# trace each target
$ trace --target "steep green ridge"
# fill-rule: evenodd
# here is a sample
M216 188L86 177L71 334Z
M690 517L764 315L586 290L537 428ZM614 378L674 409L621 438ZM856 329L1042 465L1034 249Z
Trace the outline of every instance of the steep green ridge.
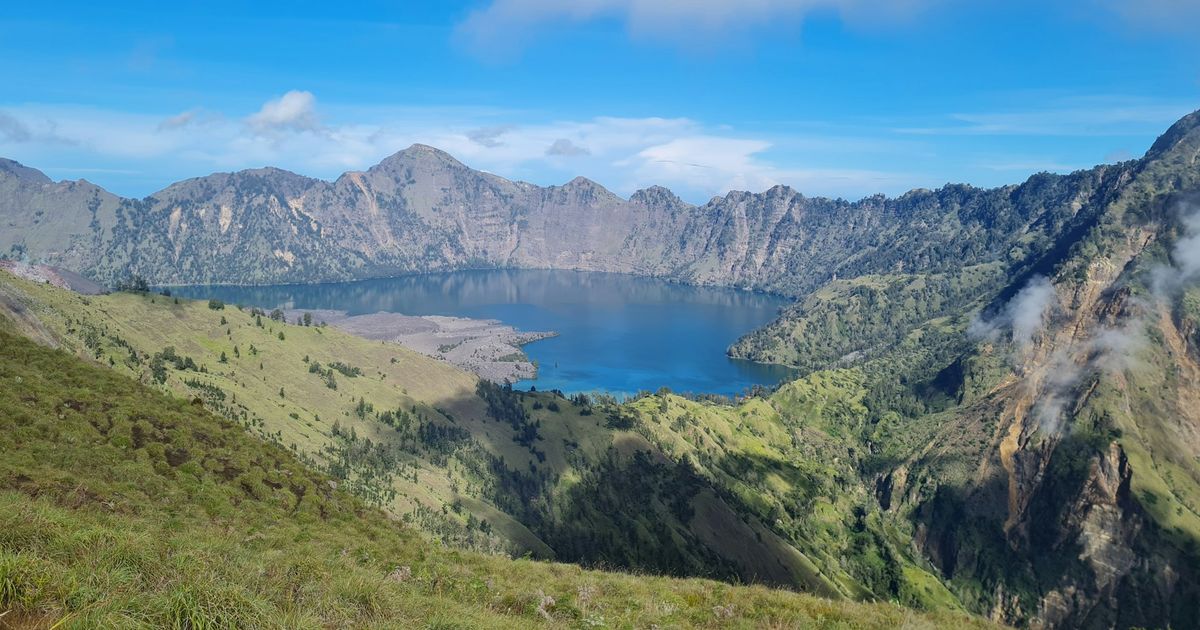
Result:
M201 403L170 398L116 373L11 334L12 325L0 319L0 506L0 627L386 627L673 626L940 627L985 627L960 614L921 615L889 605L853 604L757 587L587 571L574 567L449 550L428 544L412 531L344 492L328 477L310 470L283 448L251 438L243 428L210 414Z
M1006 264L999 281L968 282L978 270L965 266L957 276L891 274L836 281L815 292L779 321L745 339L738 348L813 369L841 364L861 374L862 403L842 424L827 428L853 443L860 479L873 493L896 542L911 540L956 598L969 608L1011 623L1067 627L1189 626L1200 616L1200 511L1200 422L1197 318L1200 168L1200 116L1190 115L1172 128L1092 206L1081 206L1055 239Z

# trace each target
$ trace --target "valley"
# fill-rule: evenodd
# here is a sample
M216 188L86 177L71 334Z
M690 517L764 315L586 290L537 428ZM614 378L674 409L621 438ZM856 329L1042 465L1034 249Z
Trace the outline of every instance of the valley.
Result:
M1038 627L1188 626L1200 601L1200 445L1197 268L1199 112L1172 125L1141 159L989 190L958 186L850 203L806 198L783 187L648 215L650 204L675 204L664 190L643 191L624 201L584 181L538 190L471 170L426 146L408 150L368 173L381 191L372 203L394 211L378 224L302 215L300 208L336 209L337 186L271 171L215 176L216 187L191 180L173 190L178 207L163 217L158 196L136 203L93 195L94 222L66 248L37 250L27 229L20 254L81 269L100 281L125 266L156 282L264 282L492 266L539 266L631 271L658 279L627 280L614 304L629 305L642 289L683 306L662 319L688 339L706 339L705 367L728 360L711 352L786 365L787 375L736 398L675 392L672 387L598 388L624 397L540 385L559 382L544 363L535 390L501 385L396 343L354 336L302 314L332 306L353 316L419 310L380 307L403 297L404 282L437 286L412 303L434 309L447 283L503 293L533 277L548 297L565 287L603 296L610 280L572 270L491 269L336 284L174 288L171 295L138 289L88 297L30 278L0 275L0 313L7 329L92 364L86 367L218 417L305 466L364 507L401 523L429 545L600 568L768 585L841 601L886 602L945 617L969 613L997 623ZM211 203L234 203L214 229L232 230L234 216L254 217L242 235L262 244L272 229L296 221L280 264L253 261L255 250L212 247ZM685 327L704 313L705 298L718 306L758 300L760 320L725 339ZM0 209L63 194L68 185L42 182L27 170L1 181L21 192ZM569 330L519 319L526 297L478 303L511 307L497 319L523 330L556 330L560 336L531 343L529 351L574 339ZM389 246L370 252L339 249L339 230L366 230ZM606 315L602 301L568 302L571 322ZM781 311L763 295L694 285L756 288L797 298ZM510 226L455 213L501 210L521 219ZM395 259L429 238L448 239L418 259ZM258 501L268 478L256 472L238 483ZM482 201L452 199L482 187L499 193ZM608 344L616 354L635 356L645 343ZM624 234L586 228L619 218ZM13 471L3 482L15 493L29 483ZM566 252L545 258L548 234ZM154 466L170 468L174 451L164 450ZM568 236L549 226L579 220ZM534 199L561 205L502 206ZM59 208L70 226L72 195ZM503 241L515 254L491 257ZM702 297L682 302L675 289ZM183 204L183 190L203 198Z
M1013 2L913 0L452 0L448 2L53 2L2 7L0 15L0 315L0 630L418 629L1125 630L1200 628L1200 52L1200 0Z

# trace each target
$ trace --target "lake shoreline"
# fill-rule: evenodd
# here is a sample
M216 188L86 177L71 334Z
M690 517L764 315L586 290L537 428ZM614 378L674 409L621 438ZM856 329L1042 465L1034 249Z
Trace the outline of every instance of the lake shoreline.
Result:
M632 392L668 387L675 391L735 396L758 386L771 387L789 375L783 367L730 359L725 352L741 336L772 321L789 302L782 298L725 288L688 286L625 274L568 271L504 270L421 274L395 279L308 285L273 285L250 288L223 286L172 290L177 295L264 308L288 309L290 322L306 311L327 310L368 317L344 324L362 337L400 341L429 356L443 358L488 379L541 390ZM552 331L560 333L556 338L521 347L546 335L530 335L525 331ZM483 331L475 323L432 319L440 315L489 322ZM391 322L381 320L368 325L380 313L404 314ZM346 316L330 314L323 318L332 323Z
M434 315L415 316L381 311L373 314L349 315L346 311L327 309L290 309L283 311L290 322L309 314L315 322L321 322L362 338L395 343L425 355L443 360L474 373L481 378L498 383L513 383L537 378L537 367L522 350L521 346L558 335L552 331L521 331L498 320Z

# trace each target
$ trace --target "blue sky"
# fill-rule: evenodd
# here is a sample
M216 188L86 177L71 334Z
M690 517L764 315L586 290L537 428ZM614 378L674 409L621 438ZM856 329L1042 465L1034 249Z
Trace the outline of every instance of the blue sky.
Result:
M323 179L364 168L417 141L445 149L472 167L544 185L585 175L624 195L650 184L666 184L694 203L733 189L761 190L780 182L812 195L855 197L960 182L988 186L1017 182L1040 170L1063 172L1140 155L1172 121L1200 106L1200 0L1072 0L1034 2L1023 0L483 0L471 2L254 3L216 1L205 3L7 3L0 14L0 154L41 169L56 179L87 178L123 195L145 196L180 178L271 164Z

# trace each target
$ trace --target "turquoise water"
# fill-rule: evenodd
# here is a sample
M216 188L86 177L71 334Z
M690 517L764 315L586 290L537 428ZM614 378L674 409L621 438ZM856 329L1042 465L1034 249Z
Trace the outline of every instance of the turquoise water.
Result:
M526 345L525 352L540 365L538 378L517 385L561 390L568 393L602 391L621 396L666 386L677 392L738 394L755 385L774 385L789 374L784 368L731 359L724 354L727 346L742 335L772 320L787 301L778 297L720 288L693 287L621 274L532 270L491 270L427 274L345 283L243 287L221 286L174 288L175 295L269 308L336 309L362 315L381 311L417 315L442 315L498 319L523 331L554 330L560 335Z

